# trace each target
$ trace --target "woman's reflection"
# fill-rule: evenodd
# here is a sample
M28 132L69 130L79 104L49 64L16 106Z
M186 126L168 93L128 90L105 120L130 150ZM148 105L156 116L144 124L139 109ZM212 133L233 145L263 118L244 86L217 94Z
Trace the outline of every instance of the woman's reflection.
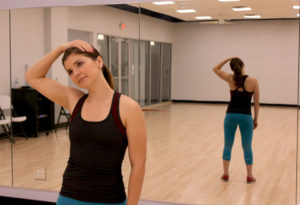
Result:
M97 50L86 42L80 40L77 40L61 45L46 55L26 72L26 79L30 85L54 102L63 106L72 113L69 134L71 145L69 158L67 167L63 176L63 182L57 204L85 204L85 202L95 202L99 204L137 204L140 196L145 170L146 150L146 128L144 118L139 105L133 100L126 96L120 94L114 90L113 82L110 72L104 64L101 56ZM79 87L89 90L87 95L76 88L65 86L51 79L45 77L54 61L64 52L63 60L63 64L73 83ZM122 178L121 167L127 145L129 150L129 156L131 164L131 171L128 188L128 199L126 196Z
M255 78L247 76L246 74L243 61L236 57L232 58L228 58L213 68L213 71L222 79L226 81L229 85L230 90L231 98L230 102L228 106L226 116L224 122L224 129L225 143L223 153L223 161L224 173L221 178L222 180L227 181L229 180L229 165L231 158L231 153L237 127L238 125L240 130L242 138L242 144L244 152L244 159L246 164L247 172L247 176L246 180L248 184L256 181L252 173L253 158L252 149L252 141L253 131L258 125L259 99L259 87L258 82ZM233 75L229 73L222 71L221 69L229 60L231 69L234 73ZM252 95L254 95L254 119L252 119L251 114L251 103Z

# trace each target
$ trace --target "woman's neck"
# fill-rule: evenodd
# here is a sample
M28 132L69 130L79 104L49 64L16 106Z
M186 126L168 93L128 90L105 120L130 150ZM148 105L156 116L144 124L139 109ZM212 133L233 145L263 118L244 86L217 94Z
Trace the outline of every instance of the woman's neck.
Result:
M242 75L246 75L245 69L243 67L242 70Z
M114 92L114 91L109 85L106 81L104 77L102 79L100 76L99 80L98 80L92 85L90 89L88 89L89 94L88 99L94 101L94 100L98 101L102 101L106 99L110 99Z

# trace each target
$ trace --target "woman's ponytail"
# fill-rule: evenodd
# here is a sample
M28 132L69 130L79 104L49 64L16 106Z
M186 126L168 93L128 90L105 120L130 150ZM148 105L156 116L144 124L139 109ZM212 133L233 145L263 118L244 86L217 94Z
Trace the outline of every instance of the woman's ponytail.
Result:
M238 88L242 86L242 71L244 64L242 60L238 58L233 58L230 62L230 66L231 68L234 73L233 79L234 77L235 84L237 87Z
M102 72L104 76L104 77L111 88L114 89L114 85L113 80L111 73L108 68L105 64L103 64L102 71Z

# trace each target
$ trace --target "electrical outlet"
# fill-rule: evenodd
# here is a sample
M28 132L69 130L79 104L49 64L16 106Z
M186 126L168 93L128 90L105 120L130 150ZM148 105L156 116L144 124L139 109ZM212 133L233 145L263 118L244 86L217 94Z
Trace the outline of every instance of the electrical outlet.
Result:
M34 167L34 176L36 177L33 177L37 180L46 180L46 167Z

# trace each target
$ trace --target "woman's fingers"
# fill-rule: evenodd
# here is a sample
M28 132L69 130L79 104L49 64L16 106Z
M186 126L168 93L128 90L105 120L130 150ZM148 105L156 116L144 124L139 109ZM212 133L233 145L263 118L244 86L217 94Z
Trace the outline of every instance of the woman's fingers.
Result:
M258 124L255 120L253 123L253 129L257 128Z
M88 43L84 41L80 40L76 40L69 42L61 45L63 49L63 51L67 50L68 48L75 47L79 49L84 52L93 52L94 50L94 48Z
M93 51L93 47L88 43L84 41L80 40L76 40L72 42L71 43L71 47L76 47L85 52L89 52Z

